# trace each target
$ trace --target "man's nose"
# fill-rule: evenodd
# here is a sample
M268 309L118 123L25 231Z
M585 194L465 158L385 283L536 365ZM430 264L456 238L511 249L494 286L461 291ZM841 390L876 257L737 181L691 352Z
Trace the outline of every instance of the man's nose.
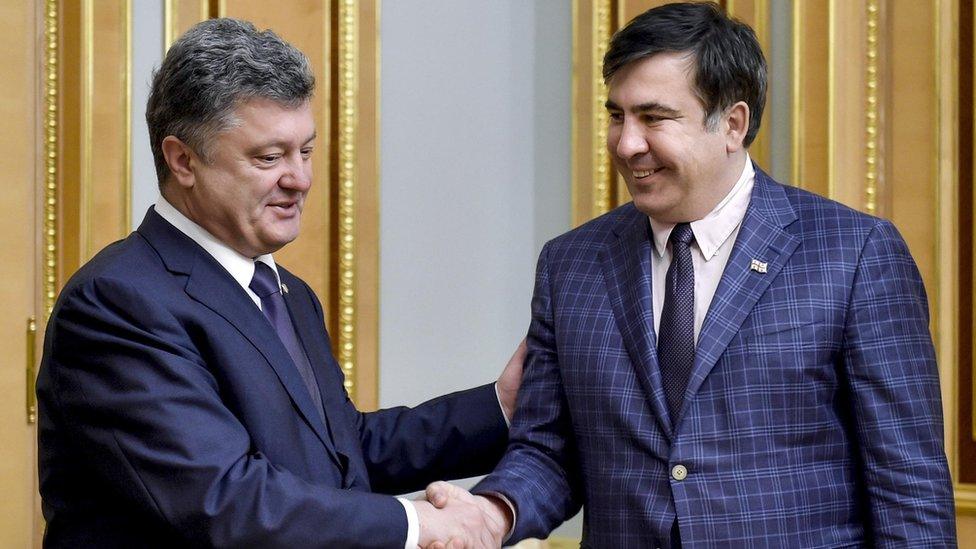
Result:
M312 180L312 173L310 161L302 157L301 153L294 155L289 155L286 161L287 165L287 170L282 175L279 181L279 185L285 188L296 190L304 192L310 188Z
M640 125L631 121L625 120L620 128L620 136L616 146L616 153L618 157L626 159L648 152L649 149L646 137Z

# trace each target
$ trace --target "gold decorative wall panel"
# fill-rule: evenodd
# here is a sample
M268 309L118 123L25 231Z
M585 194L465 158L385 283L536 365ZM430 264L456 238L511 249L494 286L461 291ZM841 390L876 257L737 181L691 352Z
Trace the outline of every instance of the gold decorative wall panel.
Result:
M60 60L64 89L60 95L63 130L60 144L59 215L62 229L59 233L59 280L64 281L72 272L104 246L129 233L131 183L130 148L131 0L84 0L62 4L62 51Z
M976 285L976 215L972 206L976 203L973 152L976 148L976 94L974 84L976 69L976 12L972 1L940 0L939 36L942 50L952 52L953 65L941 59L940 98L952 98L950 104L940 104L940 142L949 143L940 153L940 179L943 184L939 257L946 264L940 265L940 280L948 280L939 302L953 304L953 315L940 314L940 332L949 343L939 347L954 360L942 372L948 398L946 403L949 458L955 475L957 510L970 516L958 516L958 527L961 535L968 530L976 537L976 353L976 300L973 289ZM955 161L949 166L943 161L947 154ZM957 336L954 341L949 341L952 334Z
M3 122L0 145L4 153L0 159L0 171L4 176L4 193L0 205L0 232L4 239L4 258L0 270L4 283L0 291L4 314L0 318L0 355L0 458L0 547L36 547L40 546L36 464L36 427L29 417L31 400L27 393L33 383L37 354L36 321L43 306L43 213L48 166L45 161L47 129L50 118L49 104L43 94L49 90L48 56L56 53L56 27L48 25L57 15L57 5L40 2L0 2L0 47L5 54L0 69L0 118Z
M904 236L917 263L930 294L930 307L935 313L938 303L932 299L939 291L936 273L936 238L938 227L938 102L935 95L937 79L936 68L939 64L935 31L936 11L933 2L910 2L888 1L887 6L888 21L887 32L890 40L888 89L881 92L890 102L887 108L892 113L898 113L887 121L885 163L890 169L884 193L878 196L879 203L891 205L883 214L894 222Z
M769 65L770 49L770 31L769 0L726 0L725 5L727 13L751 26L755 33ZM770 147L769 141L770 113L768 98L759 132L749 148L749 153L753 161L765 170L769 170L771 166L769 161ZM770 67L769 74L770 82L775 75Z
M825 196L830 194L828 166L828 117L824 114L829 112L828 97L829 82L828 71L830 58L828 49L830 16L828 1L810 1L793 3L793 29L803 29L803 32L793 32L793 72L792 76L793 106L792 183L798 186Z
M346 389L353 395L356 389L355 360L357 336L356 323L357 287L355 277L358 257L355 240L356 218L356 151L355 147L357 111L356 92L358 85L355 62L358 49L358 23L354 0L339 0L337 8L337 50L339 63L336 83L337 105L337 148L338 242L338 304L337 358L345 376Z
M624 25L632 19L651 8L670 3L672 0L614 0L617 15L615 29Z
M882 4L879 0L869 0L866 7L866 37L865 51L866 65L864 73L866 78L864 107L866 120L865 135L865 182L864 199L865 211L875 215L879 213L879 190L884 182L883 156L884 133L882 111L883 102L880 91L884 74L882 70L883 51L881 35L883 21Z
M210 17L211 2L207 0L164 0L164 50L169 48L173 41L194 25Z
M354 191L355 195L354 217L356 221L354 236L355 268L353 272L356 296L354 333L356 338L353 359L356 404L362 409L375 409L379 404L378 378L379 360L379 244L380 117L379 87L380 79L380 0L361 0L354 3L357 30L356 53L352 58L342 55L339 70L356 70L354 95L356 104L354 148L356 153ZM341 88L338 92L341 98L344 92Z
M602 77L602 59L613 25L610 0L573 0L573 73L571 158L572 162L572 224L576 226L609 210L611 206L612 169L606 150L607 115L605 107L606 91Z
M606 52L613 29L612 13L610 0L594 0L592 6L593 13L592 17L593 21L591 43L595 77L590 80L591 91L590 92L591 104L594 114L594 138L597 143L606 143L609 117L605 107L607 97L607 87L602 77L602 60ZM613 171L607 149L598 145L593 152L593 192L592 203L594 216L607 212L612 208L612 191L611 186L614 179Z
M827 110L820 115L827 120L827 134L826 161L828 192L830 197L857 209L868 211L865 201L865 186L867 178L866 160L871 153L875 166L880 158L878 149L868 150L866 138L868 129L877 130L876 125L869 126L866 114L868 91L878 96L877 81L872 82L872 89L868 88L867 70L869 59L866 54L868 23L866 5L861 2L839 2L832 0L828 4L828 32L826 39L828 49ZM879 141L875 133L874 144ZM859 52L853 55L848 52Z
M43 246L42 294L41 301L43 320L41 324L45 325L53 309L57 293L58 256L57 252L58 234L57 214L59 142L59 23L58 2L54 0L45 1L43 21L44 29L44 73L42 89L44 94L43 117L44 138L43 147L43 167L44 179L42 195L43 234L42 238Z

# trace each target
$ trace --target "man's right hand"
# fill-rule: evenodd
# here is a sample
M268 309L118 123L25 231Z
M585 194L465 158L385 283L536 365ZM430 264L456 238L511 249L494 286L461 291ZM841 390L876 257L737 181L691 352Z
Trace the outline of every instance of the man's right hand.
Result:
M502 502L495 502L481 496L475 496L460 487L444 482L435 482L428 487L426 494L429 501L413 501L417 510L420 524L420 546L426 549L463 549L500 548L511 526L512 519L506 505Z

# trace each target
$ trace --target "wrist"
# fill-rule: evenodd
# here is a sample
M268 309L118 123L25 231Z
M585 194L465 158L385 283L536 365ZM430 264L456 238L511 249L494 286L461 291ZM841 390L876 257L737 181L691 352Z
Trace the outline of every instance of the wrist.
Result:
M492 495L487 494L478 496L483 502L481 506L491 521L497 528L497 534L501 536L503 541L507 538L511 531L514 521L512 510L508 504L502 499Z
M516 396L512 394L512 392L505 389L501 381L497 381L495 384L495 392L497 400L507 427L510 427L514 413Z

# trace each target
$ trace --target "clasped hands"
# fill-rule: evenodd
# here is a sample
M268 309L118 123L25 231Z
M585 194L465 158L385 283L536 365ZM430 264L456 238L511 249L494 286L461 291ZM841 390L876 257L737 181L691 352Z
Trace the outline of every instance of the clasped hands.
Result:
M474 495L460 487L444 482L435 482L428 486L425 493L426 501L421 499L412 502L417 510L420 524L420 546L424 549L467 549L500 548L513 523L510 509L506 503L499 498Z

